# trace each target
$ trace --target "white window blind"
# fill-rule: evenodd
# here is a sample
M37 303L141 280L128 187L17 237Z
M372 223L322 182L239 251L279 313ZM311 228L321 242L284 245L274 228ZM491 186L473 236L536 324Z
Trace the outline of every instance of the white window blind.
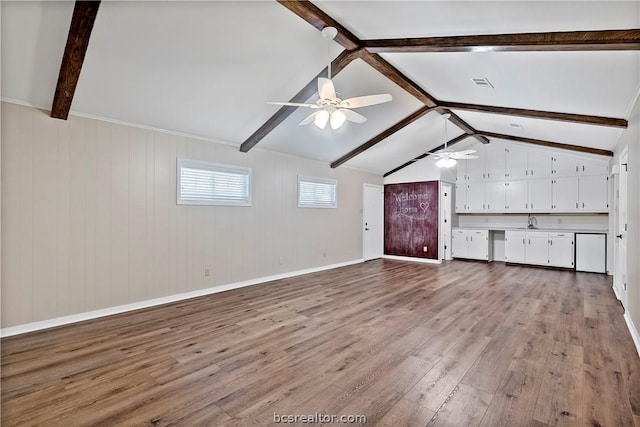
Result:
M337 181L335 180L298 175L298 207L303 208L337 208Z
M250 206L251 202L250 180L251 176L251 169L208 162L184 159L178 159L177 178L177 204L219 205Z

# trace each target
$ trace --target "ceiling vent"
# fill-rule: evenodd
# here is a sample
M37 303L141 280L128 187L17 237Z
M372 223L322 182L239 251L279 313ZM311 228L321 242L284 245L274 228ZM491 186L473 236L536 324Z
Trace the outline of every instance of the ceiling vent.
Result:
M473 83L477 86L483 88L488 88L493 89L494 87L491 83L487 78L472 78Z

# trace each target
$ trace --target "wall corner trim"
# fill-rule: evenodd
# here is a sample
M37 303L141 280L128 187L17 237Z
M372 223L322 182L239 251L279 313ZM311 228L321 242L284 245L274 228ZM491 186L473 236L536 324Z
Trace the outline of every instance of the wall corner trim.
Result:
M625 311L624 316L623 316L628 328L636 348L638 354L640 357L640 336L634 324L627 311Z
M0 338L28 333L103 317L184 300L218 293L226 291L288 278L337 268L364 262L363 258L349 261L316 267L273 275L232 283L226 284L184 293L163 297L81 313L44 320L0 329Z

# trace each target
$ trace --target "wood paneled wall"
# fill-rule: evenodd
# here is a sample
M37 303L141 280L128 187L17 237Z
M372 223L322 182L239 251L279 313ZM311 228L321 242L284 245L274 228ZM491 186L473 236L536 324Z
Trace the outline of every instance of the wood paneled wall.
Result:
M202 289L214 286L362 258L362 189L364 183L382 184L382 177L345 168L331 169L327 164L262 150L240 153L236 147L91 119L71 116L68 121L50 119L45 111L2 102L2 328ZM253 168L253 207L176 205L176 156L245 166ZM297 209L297 173L338 179L338 209ZM205 267L210 269L210 276L204 276Z

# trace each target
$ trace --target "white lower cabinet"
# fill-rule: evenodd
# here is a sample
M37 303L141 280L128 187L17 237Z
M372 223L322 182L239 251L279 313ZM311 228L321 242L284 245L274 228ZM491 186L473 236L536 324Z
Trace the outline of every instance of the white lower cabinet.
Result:
M492 260L492 254L490 236L489 230L484 230L464 229L454 228L452 231L452 258L459 258L483 260L489 261Z
M573 268L574 266L574 253L575 255L574 244L575 237L574 233L549 233L549 265L558 267Z
M574 268L574 233L545 232L541 231L513 231L507 230L505 233L505 262L570 268Z

